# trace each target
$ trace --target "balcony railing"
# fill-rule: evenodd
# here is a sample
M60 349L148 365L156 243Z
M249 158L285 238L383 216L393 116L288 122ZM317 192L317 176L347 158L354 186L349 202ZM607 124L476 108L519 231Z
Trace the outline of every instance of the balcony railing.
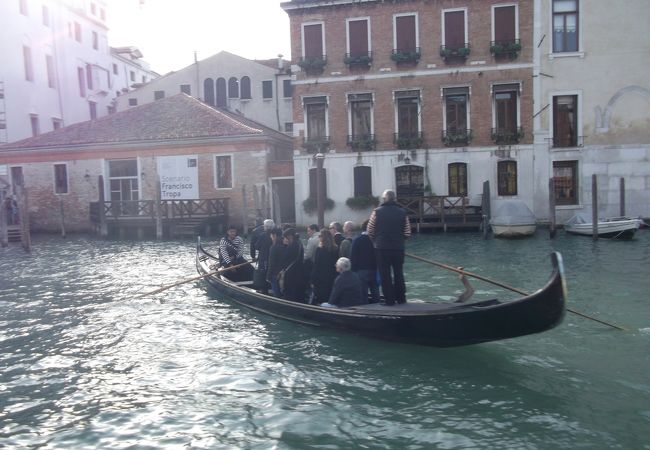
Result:
M494 142L499 145L511 145L519 143L524 136L523 127L518 127L514 129L507 129L491 128L491 137Z
M448 130L443 130L441 136L442 141L444 145L449 147L460 146L468 145L472 140L473 134L471 129L450 129Z
M421 132L399 132L394 134L394 143L398 149L415 149L422 148L424 143L424 134Z
M373 60L371 51L363 53L359 54L354 54L346 53L344 60L344 63L350 68L369 68Z
M327 64L327 55L323 55L319 57L301 57L298 64L305 72L312 73L318 73L322 72L324 68Z
M419 62L421 55L421 51L420 47L416 47L412 49L393 49L391 56L391 59L398 64L416 64Z
M491 41L490 46L490 51L495 57L500 56L508 56L512 59L516 58L522 47L521 46L520 39L513 39L515 40L501 41Z
M584 136L556 136L552 138L548 138L549 143L551 148L561 148L584 147Z
M377 142L374 134L370 134L366 135L347 135L347 144L351 149L361 151L372 151L376 149Z
M303 143L303 148L309 153L313 153L313 154L325 152L329 150L330 142L330 136L321 136L319 137L310 137L304 138Z
M440 56L446 61L453 59L465 59L470 53L470 43L465 43L460 46L454 46L440 45Z

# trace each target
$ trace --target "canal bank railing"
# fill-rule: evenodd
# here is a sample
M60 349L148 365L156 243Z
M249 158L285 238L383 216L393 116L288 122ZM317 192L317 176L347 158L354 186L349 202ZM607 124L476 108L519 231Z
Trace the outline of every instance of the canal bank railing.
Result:
M449 229L480 229L483 219L482 206L470 205L469 198L463 196L459 197L455 196L413 196L411 197L398 197L397 202L406 210L410 221L415 226L417 233L422 229L441 229L445 231Z
M198 224L209 222L227 225L229 217L229 198L212 198L208 199L172 200L145 200L90 202L90 221L96 225L98 233L102 236L108 235L109 227L117 230L120 234L127 228L136 228L140 234L143 227L154 227L157 237L162 237L164 229L168 229L173 236L178 231L185 229L194 229Z

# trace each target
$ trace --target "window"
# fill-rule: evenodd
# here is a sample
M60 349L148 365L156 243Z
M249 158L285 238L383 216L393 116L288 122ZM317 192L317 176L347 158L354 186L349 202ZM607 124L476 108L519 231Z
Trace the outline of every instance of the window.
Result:
M99 37L97 32L93 31L92 32L92 45L93 49L98 50L99 48Z
M237 78L233 77L230 77L228 81L228 98L239 98L239 82Z
M125 159L121 160L108 160L108 167L110 198L110 202L130 202L128 203L116 203L112 205L113 212L117 215L137 215L138 208L136 203L139 199L139 189L138 168L137 159Z
M158 90L154 91L154 101L160 100L164 98L165 96L165 91L163 90Z
M76 41L81 43L82 41L82 37L81 26L79 23L75 22L74 23L74 33L75 39Z
M317 168L310 168L309 171L309 198L316 199L317 197ZM322 190L325 194L325 197L327 197L327 190L326 169L323 168L322 171L321 186Z
M215 106L215 90L214 92L215 86L213 78L208 78L204 80L204 100L208 105Z
M492 131L492 137L495 142L499 144L512 144L517 143L522 136L522 132L518 125L518 102L519 84L508 84L504 85L493 85L494 128Z
M286 133L293 133L293 122L285 122L284 127L285 134Z
M369 25L369 21L366 19L347 19L347 42L348 56L355 58L366 56L370 56Z
M578 9L578 0L553 0L553 52L577 52L579 48Z
M290 79L287 79L283 80L283 97L286 98L291 98L293 94L293 87Z
M397 107L397 128L398 138L404 138L409 139L420 136L419 135L420 128L419 123L420 91L399 91L394 94L396 99Z
M413 53L418 51L419 44L418 40L417 15L413 14L406 15L398 15L394 17L394 53Z
M514 42L518 38L517 27L517 13L516 6L512 5L507 6L493 6L493 26L492 30L493 42L505 44Z
M553 147L574 147L578 145L577 126L577 95L568 95L564 96L553 96Z
M130 80L131 82L135 82L135 73L134 71L130 71L129 74Z
M249 77L247 76L243 76L240 81L240 98L243 99L251 99L251 82Z
M264 80L266 81L262 81L263 99L269 99L273 98L273 88L272 81L268 80Z
M371 171L371 167L365 166L355 166L353 171L354 179L354 197L365 196L372 196L372 188Z
M448 165L448 185L449 183L448 195L451 196L462 197L467 196L467 163L452 163Z
M67 164L54 164L54 184L55 194L67 194L68 192Z
M39 119L38 115L34 114L30 114L30 121L32 133L32 136L36 136L41 133L40 132L40 128Z
M365 94L348 94L350 137L349 142L355 143L361 141L372 141L373 127L373 103L372 94L369 93Z
M468 41L466 23L466 11L464 10L453 10L443 11L443 48L453 51L457 51L459 49L468 47Z
M187 84L183 84L181 85L180 86L180 91L188 95L191 95L191 85Z
M423 167L414 165L406 165L395 168L396 184L396 195L399 197L420 197L424 195L424 172Z
M517 163L514 161L499 161L497 165L498 191L498 196L512 196L517 195Z
M293 157L293 149L289 147L272 147L271 157L272 161L291 161Z
M56 83L54 63L53 57L50 55L46 55L46 67L48 83L48 87L52 88L56 88Z
M305 60L316 59L324 59L325 55L323 32L323 23L318 23L316 24L304 24L302 29L303 35L303 57Z
M216 156L215 161L216 177L215 175L216 185L216 189L229 189L233 187L232 182L232 160L230 154L225 156Z
M119 74L118 65L114 63L112 65L113 74L116 75L118 75Z
M216 106L223 108L227 107L227 86L225 78L218 78L216 81Z
M469 128L469 88L465 87L459 87L457 88L443 88L445 114L444 112L444 119L443 142L447 145L461 145L468 144L471 136Z
M87 88L87 89L92 90L93 88L93 76L92 65L87 63L86 68Z
M89 107L90 119L93 120L97 118L97 103L92 101L89 101Z
M578 204L578 161L553 161L553 181L555 201L555 205L574 205Z
M100 17L102 21L105 21L106 19L106 13L104 9L105 8L100 8Z
M78 76L79 91L81 97L85 97L86 93L85 80L86 74L84 69L80 67L77 68Z
M129 98L128 102L129 104L129 106L136 106L138 105L138 101L137 98Z
M303 105L305 113L307 129L306 130L306 137L307 141L317 142L320 141L327 141L327 98L322 96L320 97L305 97L303 100Z
M52 118L52 126L53 130L57 130L61 128L63 124L62 120L58 118Z
M25 79L28 81L34 81L33 65L32 58L31 48L27 46L23 46L24 65L25 75Z
M28 14L28 9L27 0L19 0L19 10L21 14L27 16Z
M43 25L49 27L50 25L50 14L48 6L44 5L43 4L42 11L43 21Z

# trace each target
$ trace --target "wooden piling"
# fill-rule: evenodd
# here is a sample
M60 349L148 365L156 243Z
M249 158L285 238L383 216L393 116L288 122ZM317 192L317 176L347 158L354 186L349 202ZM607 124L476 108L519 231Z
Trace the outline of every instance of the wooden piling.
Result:
M242 214L243 232L243 236L247 236L248 234L248 216L247 205L246 184L242 185Z
M489 221L491 216L490 205L490 187L489 180L485 180L483 184L482 205L481 209L482 209L483 236L484 240L488 238L489 230Z
M554 183L554 179L552 176L549 180L549 234L551 239L555 238L556 234L556 213L555 200Z
M8 218L6 212L6 207L5 203L6 199L6 194L4 190L0 190L0 247L4 248L8 246L8 229L7 224Z
M16 185L17 195L17 200L19 211L19 218L21 226L21 239L23 248L27 252L31 252L31 240L29 223L28 204L28 199L27 192L23 185Z
M161 203L161 191L160 176L157 177L156 185L155 202L154 207L156 230L156 239L160 241L163 237L162 212Z
M626 215L625 192L625 180L622 176L620 179L620 216L623 217Z
M99 236L103 238L108 237L108 228L106 220L105 211L105 199L104 182L103 175L99 175L98 179L98 183L99 201L98 199L99 207Z
M65 212L64 203L62 198L61 197L59 203L60 217L61 237L66 239L65 218Z
M598 195L597 178L596 174L592 174L592 236L593 240L598 240Z

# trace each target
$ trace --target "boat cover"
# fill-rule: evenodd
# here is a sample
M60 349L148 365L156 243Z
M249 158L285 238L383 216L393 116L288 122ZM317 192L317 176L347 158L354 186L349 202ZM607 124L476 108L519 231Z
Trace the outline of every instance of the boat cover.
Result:
M580 212L575 214L564 224L567 226L577 225L582 224L591 224L592 222L592 214L590 213L584 212Z
M492 214L491 225L532 225L536 224L536 217L523 201L519 200L503 200L496 205L495 212Z

